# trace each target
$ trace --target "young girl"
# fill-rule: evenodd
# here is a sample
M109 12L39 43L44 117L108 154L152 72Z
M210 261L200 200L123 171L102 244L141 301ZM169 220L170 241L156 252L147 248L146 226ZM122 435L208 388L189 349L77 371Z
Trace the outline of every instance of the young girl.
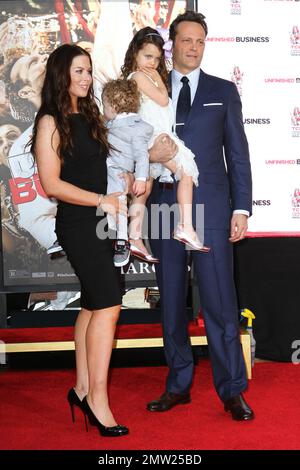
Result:
M125 56L124 64L121 69L124 78L136 80L141 96L141 104L139 112L142 119L154 127L154 133L149 146L151 146L155 137L163 133L168 133L178 146L178 151L174 158L163 165L155 163L150 165L150 177L155 178L173 173L178 181L177 196L180 220L174 232L173 237L187 245L187 247L201 251L209 251L209 248L203 246L192 225L192 210L193 184L198 185L198 169L194 160L195 156L172 131L175 121L172 103L168 96L167 85L168 74L164 59L164 40L155 29L147 27L138 31L130 43ZM139 204L145 204L152 188L152 183L150 179L145 193L137 198L135 202ZM131 240L142 249L142 240Z

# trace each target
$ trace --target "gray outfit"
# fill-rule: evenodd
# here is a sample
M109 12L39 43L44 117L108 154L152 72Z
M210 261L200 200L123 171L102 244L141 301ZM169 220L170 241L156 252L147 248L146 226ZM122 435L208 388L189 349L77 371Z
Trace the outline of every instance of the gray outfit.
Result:
M113 149L110 150L107 160L108 183L107 190L108 194L113 192L124 191L125 187L125 182L118 174L126 172L134 173L135 179L148 179L149 175L149 162L148 145L153 133L153 127L141 119L138 114L130 114L128 115L108 122L107 127L109 131L108 136L108 140ZM127 230L127 217L119 215L118 228L113 217L108 215L107 217L109 228L117 230L117 239L128 239Z

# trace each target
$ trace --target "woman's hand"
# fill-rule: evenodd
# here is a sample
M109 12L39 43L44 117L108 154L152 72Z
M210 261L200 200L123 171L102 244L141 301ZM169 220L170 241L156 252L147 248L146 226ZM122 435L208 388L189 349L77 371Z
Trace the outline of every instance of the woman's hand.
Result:
M118 214L122 215L127 216L127 198L125 193L121 192L114 192L103 196L100 204L100 208L105 212L117 218Z

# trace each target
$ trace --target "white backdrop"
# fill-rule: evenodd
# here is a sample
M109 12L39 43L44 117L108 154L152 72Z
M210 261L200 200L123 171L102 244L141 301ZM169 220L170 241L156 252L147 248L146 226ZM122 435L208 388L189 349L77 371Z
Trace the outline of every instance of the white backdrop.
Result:
M208 35L202 67L205 72L236 82L241 95L246 132L249 142L253 175L253 187L254 191L253 214L249 221L248 236L300 236L300 31L300 0L240 0L235 2L227 0L198 0L198 10L205 15L208 25Z

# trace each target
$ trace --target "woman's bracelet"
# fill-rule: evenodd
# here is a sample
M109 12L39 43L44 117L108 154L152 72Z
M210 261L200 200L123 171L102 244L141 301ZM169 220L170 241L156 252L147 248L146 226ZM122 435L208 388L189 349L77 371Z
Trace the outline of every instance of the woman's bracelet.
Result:
M103 194L98 194L98 203L97 207L100 207L102 203L104 196Z

